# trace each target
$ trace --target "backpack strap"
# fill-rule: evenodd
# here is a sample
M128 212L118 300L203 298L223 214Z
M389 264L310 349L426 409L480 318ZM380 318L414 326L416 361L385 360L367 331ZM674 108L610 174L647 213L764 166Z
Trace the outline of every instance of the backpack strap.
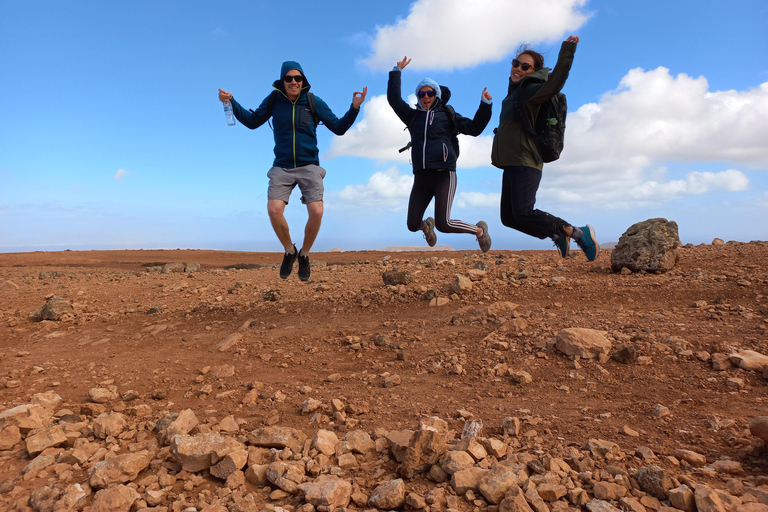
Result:
M309 107L315 125L319 125L321 122L318 114L316 105L315 96L312 92L307 92L306 94Z

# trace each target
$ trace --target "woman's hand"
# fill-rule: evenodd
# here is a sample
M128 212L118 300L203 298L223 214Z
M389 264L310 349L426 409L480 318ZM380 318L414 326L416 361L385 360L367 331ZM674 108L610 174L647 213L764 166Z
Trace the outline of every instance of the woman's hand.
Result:
M579 42L579 37L574 35L570 35L566 40L566 42L570 42L577 43Z
M401 69L401 70L405 68L411 61L411 59L408 59L407 56L404 56L403 60L402 60L397 63L397 67Z
M490 93L487 92L487 88L488 87L484 88L481 97L481 99L484 99L488 101L492 101L492 97Z
M219 100L223 103L225 103L232 100L232 94L220 88L218 90L219 92L219 96L218 94Z

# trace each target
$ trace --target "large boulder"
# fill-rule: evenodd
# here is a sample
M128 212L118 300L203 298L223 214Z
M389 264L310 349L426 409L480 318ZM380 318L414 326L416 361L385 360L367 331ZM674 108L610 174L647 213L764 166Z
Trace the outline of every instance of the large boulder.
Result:
M634 224L621 236L611 255L611 264L613 272L619 272L625 267L632 271L663 272L671 270L679 259L677 248L681 246L676 222L667 220L663 218L655 218Z

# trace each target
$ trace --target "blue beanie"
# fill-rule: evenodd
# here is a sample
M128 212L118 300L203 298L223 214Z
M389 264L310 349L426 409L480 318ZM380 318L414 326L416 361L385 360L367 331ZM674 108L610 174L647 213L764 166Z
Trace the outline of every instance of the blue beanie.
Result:
M429 78L425 78L420 81L416 88L416 94L418 97L418 93L422 87L427 86L431 87L435 91L438 98L441 98L441 89L439 85L433 80Z

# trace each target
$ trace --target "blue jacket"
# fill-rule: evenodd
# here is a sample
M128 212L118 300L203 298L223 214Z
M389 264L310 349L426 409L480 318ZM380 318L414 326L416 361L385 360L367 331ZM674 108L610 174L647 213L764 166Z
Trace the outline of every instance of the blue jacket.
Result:
M274 150L275 158L273 163L274 167L293 168L312 164L319 165L316 126L310 112L306 93L310 90L310 85L300 65L293 61L285 61L282 66L280 78L273 83L273 88L278 91L271 113L267 112L269 97L265 98L257 109L253 111L244 108L233 98L232 102L234 115L240 123L251 129L257 128L268 121L271 116L275 143ZM353 124L360 110L351 106L341 119L337 118L324 101L315 95L316 108L319 119L332 132L337 135L343 135ZM286 95L282 78L290 69L297 69L305 76L300 96L293 102Z
M416 110L401 98L401 70L394 70L389 73L387 93L388 102L396 114L411 131L411 161L414 173L427 169L444 169L455 171L457 158L451 141L454 134L450 116L444 106L450 98L450 89L441 85L441 96L435 98L435 104L428 112L418 104ZM459 133L474 136L480 135L491 119L491 104L482 101L472 120L455 113L455 130Z

